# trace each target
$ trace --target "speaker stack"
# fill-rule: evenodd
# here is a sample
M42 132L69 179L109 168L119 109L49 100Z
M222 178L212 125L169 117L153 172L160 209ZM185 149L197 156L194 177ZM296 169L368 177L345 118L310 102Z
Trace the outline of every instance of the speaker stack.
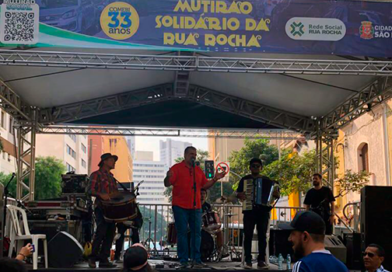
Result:
M392 187L382 186L365 186L361 191L361 238L362 250L366 249L366 246L372 243L379 244L385 249L386 255L383 265L385 269L390 270L392 269L392 238L391 234L392 226Z

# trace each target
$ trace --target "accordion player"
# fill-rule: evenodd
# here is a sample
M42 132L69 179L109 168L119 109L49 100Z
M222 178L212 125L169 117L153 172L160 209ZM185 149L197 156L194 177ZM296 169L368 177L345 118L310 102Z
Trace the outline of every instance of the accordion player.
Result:
M279 196L279 186L277 182L270 179L266 177L259 177L255 178L244 179L243 190L245 194L246 198L243 202L243 211L251 210L255 207L269 207L271 210L276 203Z

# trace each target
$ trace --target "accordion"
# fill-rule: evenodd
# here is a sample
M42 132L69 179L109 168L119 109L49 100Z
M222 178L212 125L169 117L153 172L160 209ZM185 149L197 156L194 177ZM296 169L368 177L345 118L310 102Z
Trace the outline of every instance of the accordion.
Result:
M278 184L274 181L264 177L253 179L248 179L244 180L244 192L246 196L246 200L243 203L243 209L244 211L253 209L253 207L261 206L268 207L272 207L275 200L273 196L274 191L278 190Z

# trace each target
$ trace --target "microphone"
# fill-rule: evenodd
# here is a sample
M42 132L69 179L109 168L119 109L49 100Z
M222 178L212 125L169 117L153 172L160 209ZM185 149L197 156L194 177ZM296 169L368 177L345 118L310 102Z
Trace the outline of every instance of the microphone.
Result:
M195 158L191 158L191 163L192 167L195 167L195 162L196 162Z

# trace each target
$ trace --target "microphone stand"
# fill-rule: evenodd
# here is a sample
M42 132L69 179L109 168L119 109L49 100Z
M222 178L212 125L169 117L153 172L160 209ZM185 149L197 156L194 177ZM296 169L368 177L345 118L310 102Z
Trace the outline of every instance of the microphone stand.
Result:
M193 179L194 198L194 210L193 208L194 216L194 222L193 244L193 248L191 248L191 252L194 251L193 254L193 261L192 259L193 265L191 266L194 266L196 262L195 258L196 242L196 224L197 217L196 214L196 206L197 188L196 181L195 164L196 164L195 160L192 160Z

